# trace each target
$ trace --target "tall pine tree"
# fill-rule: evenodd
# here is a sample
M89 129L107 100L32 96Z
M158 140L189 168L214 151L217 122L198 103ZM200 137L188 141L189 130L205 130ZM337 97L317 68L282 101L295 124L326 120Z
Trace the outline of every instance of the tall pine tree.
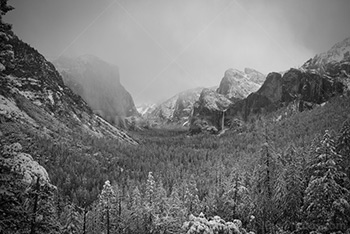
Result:
M305 192L303 210L305 214L305 220L311 230L317 230L325 232L338 231L344 231L350 225L349 212L350 207L348 199L350 195L349 191L341 185L345 178L345 174L341 170L341 156L335 152L335 144L328 131L326 131L320 143L312 154L312 160L308 169L309 169L311 177Z

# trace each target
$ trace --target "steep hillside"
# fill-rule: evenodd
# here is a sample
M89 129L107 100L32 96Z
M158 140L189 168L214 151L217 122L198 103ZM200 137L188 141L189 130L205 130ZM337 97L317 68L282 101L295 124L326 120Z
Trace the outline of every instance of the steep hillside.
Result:
M34 134L43 135L54 138L64 136L71 137L75 134L81 133L99 137L108 137L134 144L136 143L124 132L112 126L102 119L94 114L86 102L79 96L73 93L64 83L61 77L53 65L49 62L36 50L27 44L21 41L9 28L5 28L3 23L0 34L1 40L0 44L2 51L0 58L1 67L0 76L0 130L3 135L8 136L13 133L19 135L18 128L23 129Z
M74 93L82 97L87 102L94 112L100 115L111 123L114 123L116 117L126 117L138 114L131 96L125 89L120 82L119 73L118 68L107 63L95 56L91 55L85 55L74 59L70 58L59 58L53 62L56 67L61 74L63 78L64 83L73 90Z

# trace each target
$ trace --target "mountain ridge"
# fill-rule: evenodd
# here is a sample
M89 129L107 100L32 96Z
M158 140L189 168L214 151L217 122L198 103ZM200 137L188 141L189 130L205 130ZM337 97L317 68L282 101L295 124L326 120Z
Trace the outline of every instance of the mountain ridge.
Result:
M238 119L248 121L256 116L271 112L289 104L294 103L296 110L301 111L311 109L327 101L334 96L342 94L349 89L350 67L350 58L349 54L350 48L350 37L344 40L335 44L329 51L316 55L311 59L307 61L298 69L292 68L282 74L276 72L272 72L268 74L264 83L258 90L250 94L245 98L231 103L224 114L224 110L215 108L206 109L206 113L202 115L198 113L195 118L191 120L191 132L198 132L198 120L206 116L206 120L210 119L209 124L219 130L229 126L234 119Z

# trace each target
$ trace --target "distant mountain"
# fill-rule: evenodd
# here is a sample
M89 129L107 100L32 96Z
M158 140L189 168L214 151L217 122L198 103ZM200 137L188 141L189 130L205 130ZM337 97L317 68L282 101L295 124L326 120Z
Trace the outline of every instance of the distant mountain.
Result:
M245 97L251 93L257 91L265 79L265 76L261 73L253 69L247 68L243 72L236 69L228 69L225 73L218 88L214 87L208 89L201 87L185 91L178 94L158 105L150 112L143 116L153 123L162 124L160 125L168 124L187 125L194 121L192 117L196 118L197 116L205 115L209 109L213 108L218 110L223 106L227 107L230 104Z
M223 123L225 127L229 126L235 119L247 121L256 116L274 111L282 107L292 104L294 110L301 111L313 108L327 101L334 96L342 94L344 91L349 90L350 68L350 58L349 54L350 48L350 39L348 38L332 47L329 51L320 54L311 59L298 69L290 69L282 74L274 72L269 73L264 83L257 91L253 92L243 99L239 100L230 100L233 102L226 108L211 108L207 109L203 112L198 112L195 117L191 122L191 129L194 133L198 131L198 125L202 126L204 124L198 124L199 120L206 121L208 126L214 127L219 130L222 129ZM231 93L236 94L238 90L232 89L218 89L221 93L226 94L229 98ZM229 75L234 74L238 77L244 77L241 72L233 71L229 71Z
M152 111L147 113L145 116L150 122L157 125L172 124L178 125L182 125L187 123L192 113L193 105L199 98L201 91L205 88L199 87L198 88L187 90L177 94L170 98L164 102L153 107Z
M91 55L85 55L77 58L59 58L53 62L56 67L61 74L63 78L64 83L73 90L73 92L82 97L89 105L93 110L111 123L117 122L119 117L127 117L138 114L132 98L128 91L120 84L119 72L117 67L109 64L95 56Z
M221 94L230 99L232 98L237 99L237 98L241 99L247 97L251 93L257 91L265 80L265 76L261 73L253 69L247 68L246 67L245 72L240 71L236 69L231 68L226 71L224 76L221 81L219 88L217 90L218 93Z
M315 73L327 77L331 79L335 79L339 78L339 80L343 82L348 89L350 89L350 83L349 79L350 75L350 37L342 41L335 44L329 51L321 53L317 55L313 58L307 61L300 69L310 73Z
M100 117L96 116L85 101L64 84L62 78L52 63L48 62L39 52L27 44L23 42L10 30L0 26L0 47L5 48L0 55L0 135L17 135L16 139L6 138L11 141L25 139L38 135L54 139L70 139L80 133L83 135L87 134L99 137L106 137L115 139L133 144L137 143L124 132L108 123Z
M350 60L350 37L349 37L340 42L336 43L331 49L325 52L318 54L313 58L306 62L302 67L303 68L311 71L313 69L319 72L323 72L326 71L329 64L332 64L345 62Z
M146 116L154 110L157 106L156 104L142 104L137 106L136 107L136 108L138 112L141 116Z

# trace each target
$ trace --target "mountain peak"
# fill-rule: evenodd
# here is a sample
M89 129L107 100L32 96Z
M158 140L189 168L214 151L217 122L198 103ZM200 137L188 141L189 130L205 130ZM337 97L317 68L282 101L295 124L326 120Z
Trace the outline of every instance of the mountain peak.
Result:
M253 69L247 68L246 67L245 72L235 69L231 68L226 70L224 76L221 81L219 88L217 90L218 93L224 95L229 99L234 98L244 98L253 92L257 91L265 79L265 76L259 72Z
M350 36L342 41L339 42L332 46L328 51L318 54L313 58L308 61L301 67L302 69L313 70L314 70L323 74L324 70L330 70L326 68L331 64L345 62L350 60Z
M229 68L229 69L225 71L224 78L229 79L241 79L245 78L245 73L242 73L244 72L238 70L238 69Z

